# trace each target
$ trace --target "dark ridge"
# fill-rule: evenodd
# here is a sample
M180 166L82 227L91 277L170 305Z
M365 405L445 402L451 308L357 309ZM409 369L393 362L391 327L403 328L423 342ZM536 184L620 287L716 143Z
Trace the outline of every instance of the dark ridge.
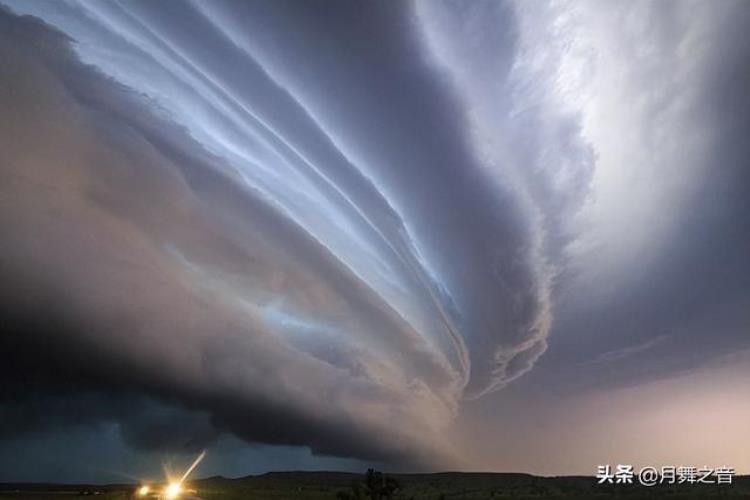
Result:
M503 498L524 499L581 499L626 498L630 500L666 498L673 500L702 500L708 498L738 499L750 498L750 476L734 476L732 485L709 485L689 484L646 487L638 485L599 485L593 476L576 476L542 477L522 473L441 472L443 473L386 474L398 482L399 486L391 500L419 500L458 499L473 500ZM363 494L364 475L347 472L323 471L291 471L287 472L272 472L231 479L220 476L212 476L188 482L188 488L193 491L184 498L194 498L231 500L240 499L309 500L370 498L351 496L356 487ZM35 499L99 495L100 500L133 498L137 484L112 484L108 485L33 483L0 483L0 499Z

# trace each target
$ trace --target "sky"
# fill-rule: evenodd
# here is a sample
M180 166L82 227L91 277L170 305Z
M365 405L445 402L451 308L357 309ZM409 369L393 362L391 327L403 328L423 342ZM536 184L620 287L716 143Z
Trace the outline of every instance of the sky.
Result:
M198 475L238 476L272 470L324 469L361 471L372 465L390 471L480 470L593 475L598 464L729 466L750 474L750 141L750 5L740 0L643 2L449 1L399 2L187 1L0 1L0 353L0 481L120 481L160 476L163 463L185 464L206 448Z

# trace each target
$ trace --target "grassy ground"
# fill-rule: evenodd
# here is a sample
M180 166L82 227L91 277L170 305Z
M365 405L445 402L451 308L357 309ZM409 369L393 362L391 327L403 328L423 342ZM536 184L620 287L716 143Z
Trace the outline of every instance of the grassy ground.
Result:
M401 485L393 499L437 500L504 499L524 500L539 499L594 499L617 498L625 500L653 499L686 500L699 500L707 498L724 498L729 499L750 498L750 477L735 478L733 486L684 485L647 488L638 486L601 486L591 477L542 478L521 474L441 473L435 474L393 475ZM363 482L363 475L323 472L290 472L286 473L273 473L236 479L212 478L195 481L190 485L201 499L233 500L237 499L262 500L335 500L339 492L352 493L351 484ZM34 499L74 497L89 497L104 500L123 500L132 498L136 487L124 485L98 486L68 485L0 485L0 499Z

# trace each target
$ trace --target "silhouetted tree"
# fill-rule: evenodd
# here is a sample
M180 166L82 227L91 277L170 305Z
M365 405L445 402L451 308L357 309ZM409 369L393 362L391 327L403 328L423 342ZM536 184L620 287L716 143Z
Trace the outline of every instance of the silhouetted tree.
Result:
M391 499L396 491L400 488L400 485L396 479L392 477L385 477L385 482L383 490L383 494L384 494L386 498Z
M382 492L383 478L382 473L373 469L368 469L365 475L365 486L369 495L372 500L381 500L382 496Z
M371 500L381 500L384 498L391 499L396 491L400 488L400 485L396 479L384 475L380 472L373 469L368 469L365 476L365 488Z

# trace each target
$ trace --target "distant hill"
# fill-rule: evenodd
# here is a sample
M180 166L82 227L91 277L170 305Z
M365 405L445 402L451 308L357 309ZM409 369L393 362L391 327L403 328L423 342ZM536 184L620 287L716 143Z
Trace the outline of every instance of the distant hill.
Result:
M447 472L427 474L386 474L400 484L392 499L436 500L525 499L591 499L620 498L631 500L645 499L696 500L708 498L750 498L750 476L736 477L733 485L690 485L660 486L649 488L637 485L598 485L593 477L576 476L558 477L541 477L517 473L480 473ZM231 479L217 476L191 481L190 488L195 489L199 498L229 500L239 499L260 500L304 500L369 499L364 494L362 474L338 472L301 472L274 472ZM134 497L136 485L106 485L0 484L0 499L55 499L88 496L104 499L129 499Z

